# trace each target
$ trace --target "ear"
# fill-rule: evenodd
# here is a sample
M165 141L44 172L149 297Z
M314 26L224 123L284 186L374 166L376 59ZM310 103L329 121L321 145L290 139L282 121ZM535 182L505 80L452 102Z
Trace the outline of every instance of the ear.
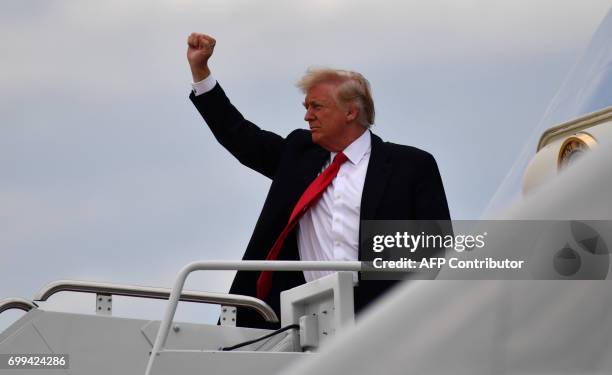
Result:
M355 121L358 117L359 113L359 109L357 105L353 103L350 103L347 107L346 114L346 118L348 122L350 122Z

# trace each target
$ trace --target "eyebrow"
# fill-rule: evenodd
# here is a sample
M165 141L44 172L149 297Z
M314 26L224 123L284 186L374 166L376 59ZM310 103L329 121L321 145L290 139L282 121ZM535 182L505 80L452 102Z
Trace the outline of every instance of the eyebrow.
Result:
M302 103L305 108L308 108L308 105L323 105L323 103L314 99L312 100L308 101L310 102L305 101Z

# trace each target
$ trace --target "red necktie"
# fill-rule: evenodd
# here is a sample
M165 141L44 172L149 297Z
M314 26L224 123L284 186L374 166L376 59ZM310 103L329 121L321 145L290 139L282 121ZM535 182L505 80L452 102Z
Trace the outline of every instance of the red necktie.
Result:
M299 221L301 217L320 197L336 176L341 166L347 159L346 155L341 152L335 156L333 161L306 189L296 204L292 212L288 222L267 255L266 260L276 260L287 236ZM257 298L264 299L270 291L272 279L272 271L262 271L257 282Z

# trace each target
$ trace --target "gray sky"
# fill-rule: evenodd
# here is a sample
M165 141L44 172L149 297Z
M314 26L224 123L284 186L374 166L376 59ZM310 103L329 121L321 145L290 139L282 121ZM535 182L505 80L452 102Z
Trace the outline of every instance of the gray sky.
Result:
M0 298L16 296L29 298L48 281L68 278L170 287L178 270L189 261L204 259L239 259L247 243L270 182L236 162L215 141L188 100L190 76L186 60L186 38L191 31L208 32L219 41L212 62L213 73L245 116L266 129L285 135L296 127L304 127L302 97L294 85L308 66L329 66L361 71L372 83L378 118L373 131L386 140L422 148L435 155L442 173L453 219L478 219L575 60L579 57L612 1L524 1L456 0L379 2L318 0L314 1L140 1L88 2L64 1L5 1L0 4L0 113L3 121L0 130ZM117 298L115 313L160 319L161 303ZM198 273L188 280L192 289L226 291L232 274ZM58 295L47 307L93 312L93 298ZM216 310L184 305L179 311L179 319L210 321ZM18 314L8 312L0 317L0 329Z

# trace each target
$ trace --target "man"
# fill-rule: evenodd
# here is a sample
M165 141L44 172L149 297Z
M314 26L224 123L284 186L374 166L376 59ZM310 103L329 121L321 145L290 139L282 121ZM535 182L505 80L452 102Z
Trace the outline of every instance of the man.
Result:
M310 71L298 84L306 95L304 104L310 131L301 129L293 131L285 138L261 129L244 118L232 104L211 74L208 64L216 43L212 37L194 33L189 36L187 56L193 76L193 90L190 97L218 141L243 164L273 180L261 213L243 258L247 260L358 260L360 220L407 220L422 219L449 220L449 213L442 183L435 160L430 154L415 148L384 142L368 130L374 122L374 108L368 81L359 73L326 69ZM324 276L327 272L238 272L229 292L263 298L278 314L280 307L279 295L282 291ZM355 307L356 313L389 288L394 282L359 280L355 292ZM254 313L238 309L238 325L272 328Z

